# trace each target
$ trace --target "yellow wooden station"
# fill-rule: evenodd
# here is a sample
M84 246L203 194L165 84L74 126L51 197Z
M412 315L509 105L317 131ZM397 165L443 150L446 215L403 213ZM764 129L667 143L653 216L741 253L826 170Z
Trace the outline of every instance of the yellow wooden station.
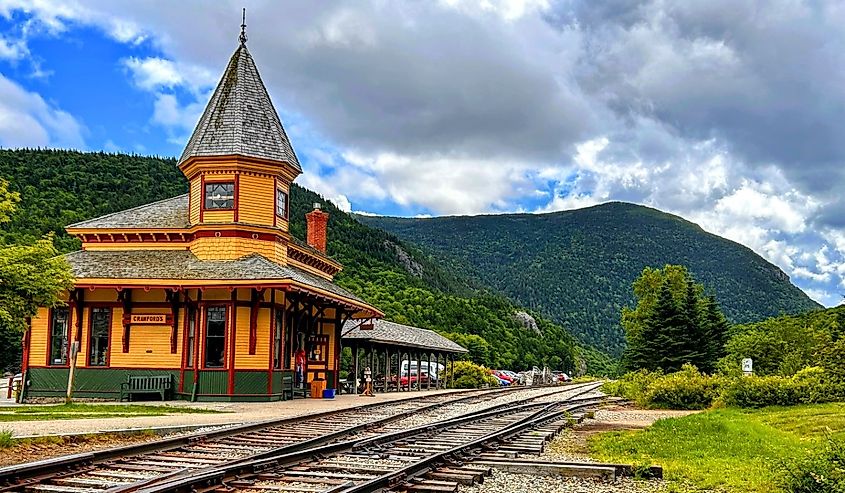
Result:
M81 397L117 398L151 390L177 398L205 400L270 400L287 398L313 380L323 382L330 389L338 385L341 327L350 319L379 318L382 312L332 282L343 266L326 255L327 215L317 205L307 216L307 242L300 241L289 234L289 185L303 171L242 36L240 42L177 164L190 183L190 193L67 226L67 231L82 240L82 250L65 255L77 280L65 307L40 309L24 339L24 394L27 398L65 396L72 367L74 395Z

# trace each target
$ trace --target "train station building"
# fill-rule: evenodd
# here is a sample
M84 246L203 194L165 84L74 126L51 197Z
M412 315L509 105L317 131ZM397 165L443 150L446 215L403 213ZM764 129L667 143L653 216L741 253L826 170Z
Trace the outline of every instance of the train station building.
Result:
M291 182L303 171L245 43L242 38L177 164L189 182L190 193L67 226L67 231L81 240L83 249L66 255L76 279L75 288L67 294L67 306L40 309L24 339L24 394L27 398L65 396L72 366L74 396L117 399L145 376L151 377L138 385L167 385L173 398L205 400L271 400L287 398L289 387L319 380L329 388L338 387L342 328L349 321L381 318L382 311L332 282L343 266L326 255L328 214L317 208L307 214L307 241L298 240L289 233L289 191ZM162 377L172 383L154 382Z

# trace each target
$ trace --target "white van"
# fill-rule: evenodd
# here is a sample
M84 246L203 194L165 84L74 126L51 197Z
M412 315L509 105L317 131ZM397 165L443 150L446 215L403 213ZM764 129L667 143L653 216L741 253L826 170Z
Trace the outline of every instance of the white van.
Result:
M422 371L428 375L430 379L434 382L438 380L438 376L440 372L445 370L445 366L443 364L432 362L430 372L429 369L428 360L420 361ZM400 377L408 376L409 365L413 376L417 374L417 361L415 360L411 361L405 360L402 363Z

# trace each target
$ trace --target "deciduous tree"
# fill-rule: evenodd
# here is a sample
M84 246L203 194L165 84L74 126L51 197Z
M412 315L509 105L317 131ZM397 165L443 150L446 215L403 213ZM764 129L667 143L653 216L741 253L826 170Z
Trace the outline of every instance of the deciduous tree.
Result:
M60 298L61 294L73 286L73 278L68 264L53 245L52 235L48 235L30 244L2 244L0 250L0 332L4 332L0 338L8 345L11 341L20 342L20 336L27 328L26 319L35 315L39 306L54 306L61 303ZM15 193L8 192L8 182L0 180L0 222L7 222L20 197ZM6 355L1 363L5 368L18 359L7 348L3 351Z

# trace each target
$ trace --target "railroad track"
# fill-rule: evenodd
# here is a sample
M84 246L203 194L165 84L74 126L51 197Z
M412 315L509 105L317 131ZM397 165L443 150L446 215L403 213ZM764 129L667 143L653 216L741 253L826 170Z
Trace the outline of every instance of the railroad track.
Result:
M436 422L396 431L374 430L362 436L300 451L260 459L230 463L220 467L182 473L139 489L137 493L237 492L252 493L281 493L288 492L342 493L387 491L428 492L457 490L457 483L446 479L458 477L479 480L485 470L463 465L464 460L490 450L495 450L503 440L519 436L529 430L569 416L572 411L601 402L601 397L577 397L597 389L596 383L565 390L567 396L558 402L536 402L548 396L539 395L516 404L494 406ZM110 493L121 493L127 490L117 488Z
M158 483L170 478L208 469L292 453L353 436L359 439L373 434L372 430L377 427L403 428L402 421L418 422L421 416L450 410L460 412L462 407L482 405L505 395L540 394L547 392L578 391L579 385L561 388L545 389L533 388L453 393L414 397L398 401L366 405L351 409L246 425L136 445L18 465L0 469L0 492L23 491L31 493L87 493L131 491Z

